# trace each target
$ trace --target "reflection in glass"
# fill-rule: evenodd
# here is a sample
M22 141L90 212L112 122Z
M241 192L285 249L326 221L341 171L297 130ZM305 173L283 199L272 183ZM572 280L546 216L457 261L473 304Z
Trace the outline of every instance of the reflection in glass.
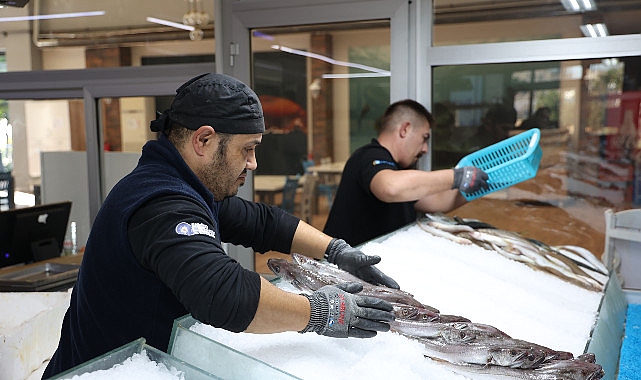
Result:
M257 153L258 167L255 174L262 175L302 174L304 170L303 163L312 159L315 163L345 160L353 150L366 143L375 136L374 124L389 103L390 53L389 42L389 20L342 24L314 25L301 27L252 30L253 87L259 96L265 113L266 131Z
M641 17L641 0L618 1L604 0L591 0L593 6L587 7L582 6L588 1L522 1L500 2L464 0L434 0L433 5L434 26L433 39L434 46L513 41L520 41L586 37L598 37L609 35L637 34L641 32L641 25L638 21Z
M641 166L641 90L638 74L641 66L638 58L613 58L605 60L504 64L448 66L434 68L434 111L437 123L434 127L432 154L434 168L452 167L465 155L504 138L532 128L541 128L543 157L539 173L536 178L508 190L505 195L514 194L525 195L521 191L527 191L527 197L557 202L569 196L593 200L614 208L622 209L641 205L641 190L633 184Z

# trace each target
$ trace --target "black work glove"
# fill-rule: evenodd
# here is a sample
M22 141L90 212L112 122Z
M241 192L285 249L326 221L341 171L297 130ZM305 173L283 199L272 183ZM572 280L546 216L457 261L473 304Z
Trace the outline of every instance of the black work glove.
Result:
M454 179L452 189L458 189L462 192L467 193L473 193L481 189L487 189L489 186L487 182L488 178L488 174L481 169L471 166L464 166L466 167L454 168Z
M310 302L311 314L309 323L300 333L313 331L320 335L339 338L355 337L360 338L368 338L376 336L377 331L387 332L390 328L389 322L394 321L393 305L386 301L372 297L354 295L363 289L362 284L352 282L333 285L325 285L310 295L304 294Z
M325 259L329 262L337 265L339 269L346 271L359 278L374 285L381 285L396 289L400 289L398 283L390 277L386 275L378 269L373 266L379 263L381 259L379 256L370 256L366 255L361 251L352 247L343 240L334 238L330 243L325 252Z

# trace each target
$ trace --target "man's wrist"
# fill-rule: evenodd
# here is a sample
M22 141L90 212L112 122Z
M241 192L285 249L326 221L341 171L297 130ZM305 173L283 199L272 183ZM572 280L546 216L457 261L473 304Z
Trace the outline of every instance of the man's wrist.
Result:
M335 260L338 253L343 250L347 243L343 239L333 238L326 249L324 256L324 259L331 263L335 263Z
M454 171L452 187L450 188L455 189L459 188L460 185L462 180L463 174L463 168L454 168L453 171Z
M326 324L328 318L329 310L329 304L327 300L323 295L319 294L300 294L307 298L310 304L310 319L307 325L303 330L299 331L299 333L304 333L308 332L313 331L318 333L322 331Z

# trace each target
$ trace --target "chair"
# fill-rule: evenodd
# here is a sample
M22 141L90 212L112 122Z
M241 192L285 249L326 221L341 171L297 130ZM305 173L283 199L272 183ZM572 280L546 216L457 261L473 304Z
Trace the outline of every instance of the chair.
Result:
M15 207L14 198L14 182L11 171L6 172L0 172L0 206L6 205L10 209Z
M339 176L332 174L324 174L317 186L317 190L319 195L324 195L327 199L328 210L332 208L333 198L337 190L338 186ZM321 160L321 164L324 165L333 163L331 157L326 157Z
M295 209L295 202L300 176L287 176L285 182L283 190L282 197L281 208L291 214L293 214Z
M300 208L301 219L307 223L312 225L312 217L314 213L314 201L316 197L316 188L318 180L317 176L310 174L305 174L303 178L304 180L301 199Z
M338 184L334 175L322 175L322 179L320 175L315 175L317 178L315 191L318 196L325 196L327 199L328 208L331 209L333 198L335 194L338 187ZM308 168L314 165L314 160L307 160L302 162L302 165L306 174L313 174L308 172ZM321 160L321 164L330 164L332 161L331 157L326 157ZM314 207L313 210L317 210L318 208L317 198L314 203Z

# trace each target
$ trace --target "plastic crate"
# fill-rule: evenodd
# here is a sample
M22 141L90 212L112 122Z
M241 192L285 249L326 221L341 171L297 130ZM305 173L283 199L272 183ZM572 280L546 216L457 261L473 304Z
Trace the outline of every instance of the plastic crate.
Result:
M542 155L542 151L539 145L540 131L537 127L524 132L467 155L460 160L456 167L474 166L485 171L489 176L487 189L482 189L472 193L461 193L469 201L534 177L538 170Z

